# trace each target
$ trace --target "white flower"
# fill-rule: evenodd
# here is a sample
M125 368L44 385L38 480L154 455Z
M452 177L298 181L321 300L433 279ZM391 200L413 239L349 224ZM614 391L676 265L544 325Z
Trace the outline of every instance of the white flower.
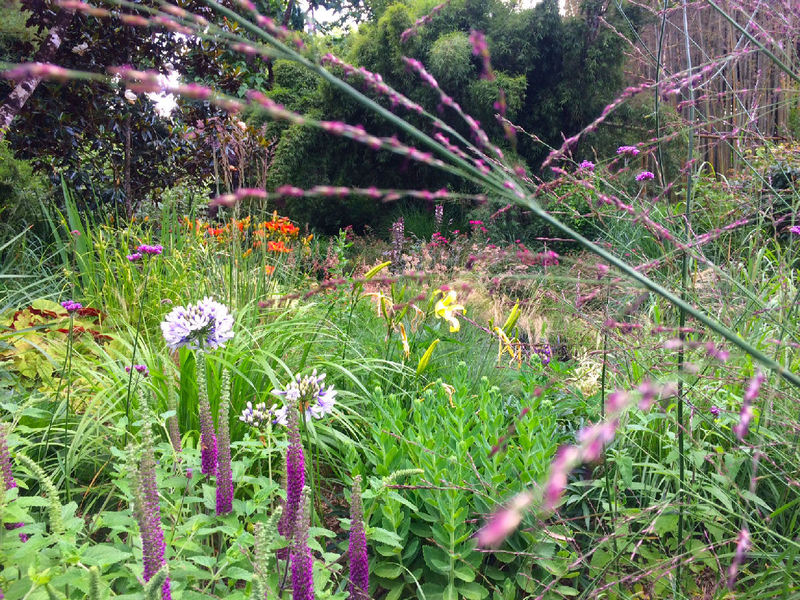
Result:
M233 337L233 318L227 307L215 301L209 296L194 305L175 307L165 318L161 325L162 332L169 348L173 350L183 346L193 349L213 349L222 346Z

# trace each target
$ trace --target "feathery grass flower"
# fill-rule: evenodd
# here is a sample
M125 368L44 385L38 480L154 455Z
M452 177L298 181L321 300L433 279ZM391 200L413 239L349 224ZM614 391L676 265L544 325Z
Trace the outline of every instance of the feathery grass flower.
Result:
M436 316L445 320L450 324L450 333L460 331L460 323L456 317L457 313L465 311L465 307L456 302L457 299L456 292L452 290L445 292L437 289L437 293L443 294L442 298L438 300L435 306L435 312Z
M212 349L224 346L233 336L233 318L227 307L215 301L210 297L206 297L196 304L185 307L181 306L175 307L165 318L161 325L162 332L169 348L174 351L183 345L191 349Z
M275 411L275 422L282 425L286 426L288 422L287 418L288 410L296 406L303 412L306 422L311 418L319 419L332 412L335 405L335 397L337 392L332 385L326 386L323 381L327 375L323 373L318 375L315 368L311 375L303 376L297 375L294 381L290 382L284 390L272 390L273 395L285 397L284 406Z

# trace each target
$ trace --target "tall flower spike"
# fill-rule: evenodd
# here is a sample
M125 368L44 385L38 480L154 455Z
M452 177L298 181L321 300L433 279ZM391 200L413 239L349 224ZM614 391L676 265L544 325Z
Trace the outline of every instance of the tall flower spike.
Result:
M199 414L201 434L200 440L201 448L201 473L210 477L216 475L217 465L217 442L207 390L206 364L204 355L200 352L197 356L197 375Z
M223 369L222 380L222 387L220 397L219 419L217 436L218 454L216 500L216 515L223 515L231 513L234 490L232 475L229 418L229 405L230 395L229 391L230 379L228 372Z
M2 475L5 491L9 490L18 486L13 475L11 460L7 444L7 426L0 424L0 471ZM22 527L25 523L19 522L17 523L6 523L4 527L8 530L16 529ZM24 542L29 538L26 534L20 534L20 540Z
M165 554L166 549L160 515L159 497L156 479L156 463L153 449L154 443L152 436L150 420L148 420L142 431L143 438L141 456L136 474L135 499L135 513L141 533L144 570L143 576L146 583L166 565ZM167 577L161 587L161 594L162 600L171 600L170 582Z
M305 483L305 463L299 428L299 418L298 411L292 405L287 412L287 426L289 442L286 457L286 497L283 514L278 524L278 532L288 540L292 540L294 536L294 530L300 507L302 493Z
M349 559L349 600L369 600L369 572L366 537L363 520L363 510L361 496L361 475L354 477L351 500L350 515L351 523L350 527L348 553Z
M301 492L300 504L295 525L295 533L291 548L291 564L292 600L314 600L313 569L313 558L308 543L310 520L310 512L308 498L308 488L304 487Z

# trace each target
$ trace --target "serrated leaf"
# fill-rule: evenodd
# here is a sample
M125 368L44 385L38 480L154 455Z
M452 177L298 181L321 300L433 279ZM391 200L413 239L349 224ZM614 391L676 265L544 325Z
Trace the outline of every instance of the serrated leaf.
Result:
M373 572L376 576L388 579L395 579L401 575L402 571L402 567L400 564L387 562L380 562L373 566Z
M127 560L132 556L131 552L121 550L108 544L96 544L88 548L81 554L81 561L88 566L96 566L103 567Z
M489 594L488 590L481 585L473 582L471 583L460 583L457 587L459 593L468 600L482 600L488 596Z

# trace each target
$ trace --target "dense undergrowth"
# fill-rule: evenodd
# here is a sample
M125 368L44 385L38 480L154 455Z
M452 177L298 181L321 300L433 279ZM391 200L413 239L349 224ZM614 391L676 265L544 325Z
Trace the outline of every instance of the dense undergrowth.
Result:
M723 174L698 161L693 147L703 116L695 88L746 54L730 48L721 56L704 54L701 67L666 73L624 91L621 100L657 93L653 138L629 146L627 130L614 151L590 155L578 139L610 133L601 126L616 104L557 149L503 120L505 96L497 98L499 140L489 138L415 58L404 57L404 78L417 80L457 118L453 127L364 69L353 87L334 73L358 70L318 51L245 6L248 18L209 1L234 27L218 29L173 7L158 16L239 50L288 60L398 132L383 137L320 115L295 113L255 89L233 96L199 86L164 83L152 73L115 69L115 78L35 66L16 73L100 80L137 91L165 90L317 134L394 155L469 184L436 190L321 187L236 188L227 180L208 208L195 201L195 186L173 187L158 204L126 217L111 209L81 210L65 181L59 210L44 202L34 230L3 229L0 318L0 460L5 492L0 502L0 589L6 598L321 598L466 600L533 598L794 598L799 596L798 324L798 144L761 137L756 125L733 147L737 167ZM345 196L399 203L390 231L322 235L273 211L293 199L312 204ZM757 38L740 27L741 43L779 64L790 81L799 81L795 66L767 35ZM472 50L483 81L495 81L487 41L475 31L446 43ZM513 150L519 138L550 154L534 176ZM684 93L686 113L663 126L658 101ZM761 26L777 35L785 21L771 12ZM688 145L681 167L675 165L674 140ZM407 31L425 28L442 7ZM412 108L413 122L389 110ZM676 9L658 7L664 22Z

